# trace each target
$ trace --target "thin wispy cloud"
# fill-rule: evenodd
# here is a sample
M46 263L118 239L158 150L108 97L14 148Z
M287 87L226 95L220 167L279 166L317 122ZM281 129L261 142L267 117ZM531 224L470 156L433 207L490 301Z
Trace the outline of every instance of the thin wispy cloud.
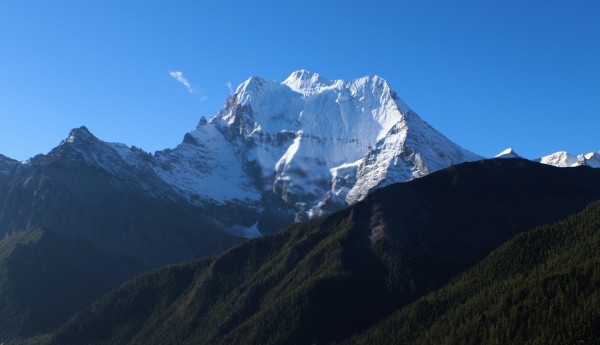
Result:
M169 75L175 79L187 89L189 93L197 94L200 93L204 93L205 89L201 88L197 88L190 83L188 79L184 76L183 72L179 71L169 71ZM200 96L200 101L203 102L207 100L209 96L203 95Z
M179 71L170 71L169 73L171 77L175 78L177 81L186 87L189 93L193 93L196 91L192 86L190 82L184 77L183 72Z
M228 87L230 94L233 94L232 84L231 82L227 82L225 85Z

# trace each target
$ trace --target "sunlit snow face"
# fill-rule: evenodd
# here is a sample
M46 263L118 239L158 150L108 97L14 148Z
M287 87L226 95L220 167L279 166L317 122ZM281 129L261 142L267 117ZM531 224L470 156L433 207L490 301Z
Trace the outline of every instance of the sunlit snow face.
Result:
M320 214L325 206L334 204L339 206L361 200L372 190L391 183L409 180L456 163L480 158L453 143L422 120L397 97L385 80L377 77L365 77L350 81L326 79L315 73L296 71L282 82L270 81L255 76L242 83L228 99L225 108L208 121L200 121L196 129L187 134L183 143L174 149L158 152L149 159L141 159L128 148L115 145L114 149L130 165L152 170L157 176L193 203L242 204L258 209L265 198L277 199L298 212L310 215Z

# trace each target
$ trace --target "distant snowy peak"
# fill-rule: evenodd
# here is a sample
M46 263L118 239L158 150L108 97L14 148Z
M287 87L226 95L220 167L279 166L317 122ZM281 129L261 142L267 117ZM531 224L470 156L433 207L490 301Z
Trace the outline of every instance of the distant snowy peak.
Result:
M523 158L515 152L512 148L508 148L506 149L495 156L494 158Z
M589 166L593 168L600 168L600 155L596 152L591 152L587 154L582 154L577 156L577 161L581 163L581 165L585 165Z
M533 160L537 162L558 167L562 167L589 166L595 168L600 168L600 153L592 152L585 154L575 155L565 151L559 151L543 157ZM494 156L494 158L523 158L515 152L511 147Z
M540 160L541 163L555 166L560 167L568 167L580 165L576 156L565 151L560 151L543 157Z
M578 156L578 161L581 161L586 165L590 166L594 168L600 168L600 154L595 152L592 152L587 154L581 155Z
M537 160L542 163L559 167L569 167L580 166L584 165L596 168L600 168L600 158L599 153L593 152L586 154L574 155L568 152L564 151L560 151L543 157Z

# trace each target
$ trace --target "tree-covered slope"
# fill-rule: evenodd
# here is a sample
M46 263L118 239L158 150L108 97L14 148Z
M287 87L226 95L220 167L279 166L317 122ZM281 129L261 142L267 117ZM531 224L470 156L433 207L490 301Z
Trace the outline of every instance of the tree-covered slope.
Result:
M125 280L144 270L143 265L131 259L113 257L82 240L76 240L61 234L47 231L37 230L17 233L0 241L0 341L6 341L11 339L27 337L52 330L65 322L75 313L98 298L104 293L115 288Z
M346 340L347 344L600 344L600 202L596 202L581 213L552 225L540 227L519 235L495 251L479 264L455 279L445 287L398 311L360 336Z
M115 344L324 344L343 340L372 326L380 320L441 286L461 271L477 263L497 247L517 234L534 226L551 223L581 210L589 203L600 198L600 171L589 168L560 169L520 160L492 160L458 165L411 182L389 186L372 194L360 203L325 217L294 225L276 234L246 242L214 258L160 269L132 280L86 309L54 333L51 344Z

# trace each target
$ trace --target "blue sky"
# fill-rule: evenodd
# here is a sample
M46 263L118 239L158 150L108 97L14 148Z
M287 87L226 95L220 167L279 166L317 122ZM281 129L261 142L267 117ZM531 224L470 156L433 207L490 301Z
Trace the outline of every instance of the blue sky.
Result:
M465 148L489 157L510 146L529 159L563 149L577 153L600 151L600 2L596 1L231 1L63 1L0 0L0 153L22 160L51 149L67 136L70 129L84 124L102 140L123 142L152 152L179 144L185 132L194 128L200 117L216 115L229 93L227 82L235 86L252 75L283 81L293 70L308 69L331 79L349 79L375 74L387 79L402 99L434 127ZM193 92L169 74L181 70Z

